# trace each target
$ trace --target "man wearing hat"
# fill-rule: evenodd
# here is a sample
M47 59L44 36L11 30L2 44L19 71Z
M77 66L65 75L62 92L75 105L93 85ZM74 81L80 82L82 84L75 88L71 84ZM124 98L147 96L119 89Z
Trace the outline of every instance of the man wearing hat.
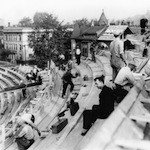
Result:
M20 117L17 118L17 123L14 129L14 134L13 132L15 139L15 140L17 144L19 150L25 150L29 148L34 142L34 132L32 127Z
M118 99L118 103L119 102L127 95L128 91L125 87L129 87L130 88L134 86L136 82L135 78L134 77L133 73L136 69L136 66L134 62L132 61L130 61L127 66L121 68L118 73L114 81L115 85L115 92Z
M124 50L123 41L121 41L120 36L121 34L119 30L118 30L114 32L114 35L115 39L111 42L110 46L110 50L111 56L110 63L112 67L113 72L112 73L112 80L114 83L115 77L116 79L117 74L122 67L126 65L126 62L124 54Z

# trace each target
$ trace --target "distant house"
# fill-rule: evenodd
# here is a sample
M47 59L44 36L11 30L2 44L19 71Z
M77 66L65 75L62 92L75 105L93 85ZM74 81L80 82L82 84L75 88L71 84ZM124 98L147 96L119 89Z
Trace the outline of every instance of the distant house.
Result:
M88 26L80 26L77 24L75 25L71 38L71 44L72 52L76 47L78 45L80 46L82 55L88 57L90 53L90 47L92 43L92 42L97 41L98 38L104 33L108 26L108 21L105 16L104 12L102 12L102 14L99 20L99 25L95 26L94 25Z
M123 40L125 37L125 30L129 27L126 25L110 25L107 29L98 39L99 42L103 42L104 43L108 45L106 46L109 46L111 41L113 41L115 37L114 36L114 32L119 31L121 34Z
M140 35L141 33L141 28L140 27L130 26L124 31L125 33L125 35L130 34Z
M130 50L143 51L143 50L145 46L145 44L142 39L140 35L140 37L138 36L133 36L135 35L131 36L133 35L128 35L124 41L124 50Z
M33 51L28 45L28 36L32 31L33 33L33 29L32 28L22 27L5 27L3 30L4 40L3 42L5 49L10 49L8 50L14 51L14 54L10 56L10 57L13 63L16 59L23 60L25 61L30 59L30 55L34 54L33 53Z

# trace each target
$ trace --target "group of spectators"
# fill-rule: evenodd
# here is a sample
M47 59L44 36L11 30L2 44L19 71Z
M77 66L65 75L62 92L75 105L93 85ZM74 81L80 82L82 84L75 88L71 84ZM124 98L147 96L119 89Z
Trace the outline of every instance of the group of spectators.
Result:
M136 74L142 77L145 74L136 73L136 65L134 61L135 60L129 60L131 61L126 60L125 56L124 51L123 41L120 39L121 33L118 31L114 33L115 39L111 42L110 47L110 51L111 55L110 62L112 69L112 81L114 84L118 102L122 102L121 101L126 95L130 89L130 88L136 84L135 76L133 76ZM134 71L134 74L133 73Z
M119 32L115 32L114 35L115 36L115 40L111 42L110 47L110 51L111 55L110 62L112 69L112 87L108 87L105 83L105 78L103 75L95 78L94 80L96 87L100 90L99 97L99 104L97 105L93 105L92 110L85 110L83 113L83 132L80 134L84 136L88 131L97 119L106 119L113 111L116 104L121 102L125 96L126 96L130 89L131 88L136 84L136 80L133 74L137 74L142 77L144 75L139 73L135 73L136 69L136 65L135 65L134 61L127 61L125 58L123 46L123 41L121 41Z
M97 105L93 105L91 110L85 110L83 113L83 132L80 134L84 136L98 118L102 119L106 119L113 111L115 106L115 102L120 103L127 94L129 90L127 90L123 87L128 86L129 86L130 89L134 84L135 86L136 81L133 75L132 71L136 71L136 66L133 61L129 62L125 59L123 47L123 43L120 39L120 33L117 32L113 35L115 36L115 40L110 44L110 48L111 56L110 61L112 68L112 81L114 85L113 87L108 87L105 83L105 76L103 75L94 78L95 86L100 90L99 95L99 104ZM41 134L39 130L35 124L34 125L35 117L31 114L25 114L25 115L18 118L15 123L16 124L13 130L14 137L15 137L19 150L24 150L28 148L33 144L34 140L34 130L36 130L40 136ZM72 92L74 88L74 84L71 78L75 78L79 76L77 72L74 76L71 72L72 67L67 67L67 70L64 69L65 57L63 53L61 53L58 58L59 62L59 69L65 70L65 71L62 77L63 87L62 94L62 98L66 97L65 96L68 85L70 85L70 92ZM39 72L36 66L35 66L33 70L31 70L31 72L27 74L27 79L33 82L37 81L38 76L39 78L38 72ZM80 65L81 61L81 51L78 45L75 51L75 54L77 65ZM4 107L8 102L8 100L4 100L5 104L3 104L3 108L6 108ZM95 63L96 62L95 58L95 54L94 53L92 59ZM2 117L4 111L1 111L1 115L0 117ZM5 99L7 99L6 97L5 95Z
M39 76L39 71L36 65L35 65L33 69L33 70L30 71L30 73L26 73L26 77L28 81L35 82L42 82L42 79L40 75Z
M64 55L65 54L61 53L60 54L58 57L58 68L60 71L60 69L65 71L66 69L67 68L68 68L72 59L72 57L71 52L68 52L68 53ZM78 45L77 46L75 50L74 49L76 61L77 65L80 65L81 61L81 51Z

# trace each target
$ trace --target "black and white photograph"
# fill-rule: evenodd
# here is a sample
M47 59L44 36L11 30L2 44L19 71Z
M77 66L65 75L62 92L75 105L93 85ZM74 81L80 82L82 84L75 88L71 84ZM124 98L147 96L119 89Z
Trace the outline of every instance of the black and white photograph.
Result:
M150 150L150 0L47 0L0 0L1 7L0 10L0 150Z

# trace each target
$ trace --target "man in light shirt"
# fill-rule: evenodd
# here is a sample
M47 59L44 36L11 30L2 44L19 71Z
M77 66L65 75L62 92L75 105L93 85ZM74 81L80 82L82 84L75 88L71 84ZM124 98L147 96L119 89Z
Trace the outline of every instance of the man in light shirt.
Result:
M20 118L18 118L17 121L17 125L14 130L14 136L16 140L15 140L18 146L18 149L21 150L25 150L29 148L34 142L34 132L32 127L23 120Z
M39 136L41 135L41 134L38 128L35 124L34 121L35 123L35 118L33 114L27 113L26 113L22 115L21 118L22 120L28 124L34 129L38 132Z
M77 46L77 48L75 52L75 56L77 61L77 64L80 65L81 50L80 51L79 46Z
M115 92L117 96L118 99L117 102L121 102L123 98L127 95L128 91L128 90L125 89L125 86L127 86L131 88L134 84L135 86L136 81L135 79L132 71L135 71L136 67L134 63L133 62L129 62L128 66L122 67L118 73L114 81L115 85Z
M120 38L120 34L121 35L119 31L116 31L114 34L115 39L111 42L110 46L110 50L111 56L110 63L113 71L112 74L112 81L114 82L115 79L119 71L122 67L126 65L126 62L124 54L124 49L123 42Z

